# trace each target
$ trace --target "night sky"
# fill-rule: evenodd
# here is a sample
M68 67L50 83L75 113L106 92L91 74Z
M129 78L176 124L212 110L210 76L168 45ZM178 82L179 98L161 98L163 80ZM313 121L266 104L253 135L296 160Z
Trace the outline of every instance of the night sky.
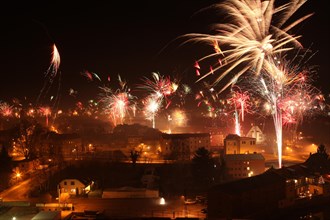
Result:
M1 59L0 101L9 101L15 97L19 99L26 97L33 102L39 93L44 81L44 74L50 64L52 46L55 42L61 57L61 94L63 102L70 103L79 100L95 99L99 91L99 87L107 83L107 76L111 77L110 86L116 87L118 73L132 88L138 83L142 76L150 77L152 72L158 72L163 75L169 75L182 78L182 82L195 84L196 77L193 67L194 62L211 49L206 45L188 45L180 46L181 41L174 39L182 35L193 32L200 33L208 33L210 25L217 20L213 15L203 12L195 14L197 11L219 1L211 0L162 0L160 1L120 1L121 3L110 1L80 1L75 4L71 1L45 1L41 3L16 3L3 8L1 16L1 33L0 37ZM296 35L302 35L301 43L305 46L316 52L309 64L318 66L314 84L327 96L330 92L329 73L329 11L326 1L316 0L310 0L301 7L297 15L316 12L311 18L299 25L295 32ZM89 81L81 73L85 70L96 73L103 81ZM71 88L78 92L74 98L68 94Z

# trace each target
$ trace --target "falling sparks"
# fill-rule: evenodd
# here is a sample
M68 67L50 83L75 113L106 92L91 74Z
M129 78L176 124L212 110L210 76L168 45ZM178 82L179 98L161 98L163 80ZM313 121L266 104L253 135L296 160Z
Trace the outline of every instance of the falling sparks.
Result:
M303 5L304 1L298 0L294 0L289 3L279 6L275 8L274 1L266 1L229 0L214 5L214 8L225 11L230 22L215 24L214 29L217 33L213 35L195 33L184 35L190 39L185 42L194 41L212 43L215 52L199 59L196 63L208 59L215 58L219 59L219 63L198 79L199 81L219 70L220 74L216 79L213 84L214 85L220 82L228 75L235 73L226 85L222 88L220 93L234 83L236 79L246 72L252 70L258 75L262 69L272 68L268 60L270 58L284 52L289 51L295 48L303 48L298 40L300 36L294 36L287 33L292 28L312 15L312 14L307 15L287 25L287 20ZM196 68L198 75L200 75L200 68ZM223 46L222 51L219 46L220 42ZM273 19L274 14L277 17Z
M104 106L104 110L106 114L110 115L111 118L114 125L120 124L124 124L124 119L128 113L129 109L133 109L133 113L135 116L136 107L133 101L135 97L130 94L130 90L127 86L126 82L122 80L120 76L118 76L118 80L119 82L120 88L113 92L111 88L105 86L101 87L100 101Z

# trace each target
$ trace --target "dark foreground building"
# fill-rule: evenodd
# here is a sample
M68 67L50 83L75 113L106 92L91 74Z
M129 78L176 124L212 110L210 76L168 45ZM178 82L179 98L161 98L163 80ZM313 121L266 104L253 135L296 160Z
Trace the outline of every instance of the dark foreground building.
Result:
M271 168L262 174L248 178L238 180L217 185L211 188L208 193L208 203L207 207L208 213L208 219L293 219L292 214L300 210L318 208L326 206L330 207L330 161L327 154L318 152L310 156L304 163L278 169ZM327 219L323 217L319 219Z

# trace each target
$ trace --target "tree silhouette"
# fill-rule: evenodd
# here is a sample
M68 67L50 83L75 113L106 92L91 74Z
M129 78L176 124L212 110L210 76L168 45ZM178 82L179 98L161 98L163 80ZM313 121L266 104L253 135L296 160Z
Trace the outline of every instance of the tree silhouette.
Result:
M37 144L40 138L41 134L45 132L45 130L40 124L35 122L31 122L27 120L21 120L21 121L17 126L13 128L14 137L15 141L15 148L17 152L23 155L26 159L30 159L33 158L37 156L38 149L37 148Z
M327 154L325 145L321 144L318 146L317 153L323 156L327 159L329 155Z
M7 149L4 147L1 148L0 157L0 190L2 190L7 187L9 186L11 174L12 166L12 159L8 154Z
M192 160L192 171L193 177L195 180L196 184L203 188L207 188L213 181L214 173L214 162L209 151L205 148L204 147L197 149Z
M137 161L140 156L140 152L139 152L135 150L131 150L130 155L131 160L133 164L136 164Z

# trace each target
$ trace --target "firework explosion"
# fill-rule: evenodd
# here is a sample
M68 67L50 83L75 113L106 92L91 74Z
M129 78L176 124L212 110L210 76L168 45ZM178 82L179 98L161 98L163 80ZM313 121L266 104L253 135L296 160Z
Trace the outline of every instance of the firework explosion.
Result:
M274 1L265 1L259 0L255 1L243 0L228 0L213 6L215 8L226 13L229 23L214 24L215 35L194 33L185 35L185 37L191 38L185 42L206 42L212 44L215 52L199 59L195 64L196 70L200 76L200 67L198 63L204 60L215 58L218 64L210 67L209 71L198 79L199 81L219 70L221 73L214 82L214 86L230 74L235 73L228 82L221 90L221 92L236 82L237 78L249 70L253 70L258 75L262 69L272 69L271 64L268 59L279 54L290 50L294 48L303 48L298 40L299 36L294 36L286 33L291 29L298 24L312 15L312 14L307 15L299 19L292 23L287 24L288 19L306 2L302 0L293 0L288 3L275 8ZM221 50L219 45L224 48ZM272 71L267 72L272 73Z
M222 73L215 80L213 85L217 84L226 77L230 79L220 91L220 93L232 85L236 84L239 78L245 73L252 72L257 76L263 73L259 83L263 89L262 96L268 100L269 106L272 111L276 133L278 147L279 167L281 167L282 143L282 113L283 109L280 108L283 97L284 87L292 83L295 79L285 74L277 62L276 57L281 57L284 53L296 48L302 49L302 45L298 42L299 36L292 36L287 32L313 14L307 15L287 25L289 18L306 2L303 0L293 0L288 3L275 7L275 0L271 1L263 1L259 0L255 1L243 0L228 0L213 6L227 14L226 19L230 19L228 23L214 24L215 35L206 34L192 34L184 35L191 38L186 42L193 41L197 41L212 43L215 52L201 58L194 64L199 73L200 67L198 62L212 58L217 58L217 65L211 66L208 72L197 80L197 82L212 74L216 71ZM238 115L236 112L236 120L238 123ZM220 49L221 44L222 50ZM268 74L268 76L263 75Z
M244 122L244 117L245 113L250 106L250 101L249 103L250 98L248 93L247 91L243 92L242 91L238 86L234 85L233 87L232 85L231 97L228 101L234 106L235 128L235 134L241 136L241 132L240 119L241 117L241 121Z
M311 85L307 77L310 73L310 70L303 69L298 65L292 65L292 63L285 60L276 59L274 58L272 63L273 69L271 74L267 72L262 71L258 77L251 77L247 80L253 89L250 93L254 93L258 96L261 96L266 102L267 111L272 115L275 128L279 168L282 166L282 135L283 125L296 124L301 122L303 115L314 112L318 109L320 109L320 97L323 97L318 90Z
M171 81L170 77L166 77L157 73L153 72L152 75L152 79L150 79L146 77L142 78L143 84L138 86L138 88L148 91L153 98L158 98L160 101L164 99L166 104L165 107L167 109L171 103L171 101L169 98L177 89L178 88L178 84L172 81Z
M157 96L151 95L150 95L144 100L143 99L144 111L145 114L147 119L152 121L152 128L155 128L155 117L157 113L161 107L162 100Z
M0 100L0 114L5 117L8 117L12 116L13 112L13 107L7 103L5 102L1 102Z
M135 112L135 105L133 102L134 98L135 97L130 94L130 90L127 86L126 82L122 80L120 76L118 76L118 80L119 82L120 88L113 92L111 88L105 86L101 87L100 88L102 92L100 95L100 101L104 106L104 112L109 115L112 120L112 121L115 126L118 124L122 124L124 123L124 119L128 113L128 109L133 109L133 112Z

